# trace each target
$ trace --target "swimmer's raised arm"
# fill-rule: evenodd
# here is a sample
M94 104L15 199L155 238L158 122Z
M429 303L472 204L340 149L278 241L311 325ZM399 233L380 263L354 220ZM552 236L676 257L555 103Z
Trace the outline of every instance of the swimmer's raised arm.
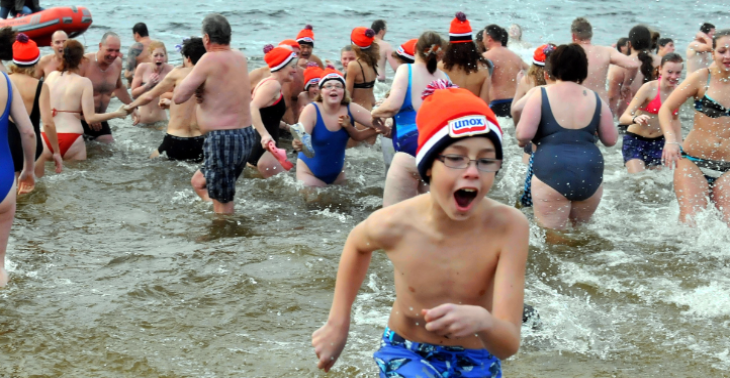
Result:
M350 232L343 250L338 269L333 301L327 321L325 325L312 334L312 344L318 359L318 368L328 372L336 362L344 348L347 340L351 317L352 306L367 273L373 251L386 248L393 244L393 238L397 237L393 230L387 224L392 212L388 209L382 209L372 214L368 219L358 225Z
M521 115L519 122L516 127L515 136L518 141L518 146L523 147L535 137L541 118L542 97L541 90L535 90L528 98Z
M203 84L204 84L208 75L209 67L210 64L207 63L206 55L203 55L188 75L175 89L173 95L173 101L177 104L181 104L187 101L194 95L196 90Z

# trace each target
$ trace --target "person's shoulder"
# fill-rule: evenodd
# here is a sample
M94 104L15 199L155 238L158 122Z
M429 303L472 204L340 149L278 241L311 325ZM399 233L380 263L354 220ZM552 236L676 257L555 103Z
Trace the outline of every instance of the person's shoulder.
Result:
M371 214L365 221L365 229L369 236L379 241L380 244L387 248L396 244L415 224L420 219L424 219L423 210L427 205L426 203L428 194L424 194L378 210Z
M525 215L519 210L511 206L505 205L497 201L485 197L483 200L484 202L484 214L483 221L485 227L493 227L499 230L525 229L529 230L529 223Z

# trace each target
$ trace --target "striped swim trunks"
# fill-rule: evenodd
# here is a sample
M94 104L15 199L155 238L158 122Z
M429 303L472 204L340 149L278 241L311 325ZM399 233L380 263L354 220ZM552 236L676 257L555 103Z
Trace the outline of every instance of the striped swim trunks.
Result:
M201 171L205 178L209 197L221 203L227 203L233 201L235 194L235 184L246 166L246 162L256 142L256 132L252 126L241 129L223 130L216 130L208 132L203 146L204 162Z

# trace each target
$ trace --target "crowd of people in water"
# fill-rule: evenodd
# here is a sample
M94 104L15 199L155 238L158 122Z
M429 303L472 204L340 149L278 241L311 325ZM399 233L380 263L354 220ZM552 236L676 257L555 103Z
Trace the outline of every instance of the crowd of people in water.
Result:
M528 220L520 210L486 197L505 159L523 159L528 169L519 206L533 206L536 224L554 232L588 221L601 202L604 158L596 143L613 147L623 133L622 155L629 174L665 166L674 170L674 187L680 210L680 221L691 224L695 215L712 204L730 224L730 118L730 29L718 30L709 23L702 24L683 57L676 53L674 41L641 24L634 27L612 47L592 45L593 28L586 18L576 18L566 31L569 44L547 43L535 48L531 62L526 62L509 47L530 48L517 24L506 28L493 24L475 31L464 13L458 12L448 25L448 39L431 30L395 46L385 41L388 25L382 20L351 30L350 43L342 49L338 65L314 54L315 30L308 24L293 38L263 47L265 66L249 71L247 57L230 47L232 30L224 15L210 14L202 21L202 38L188 37L174 47L184 60L178 67L168 63L168 46L151 38L144 22L131 28L135 42L122 58L120 35L107 31L93 53L61 31L52 36L52 54L42 57L36 42L7 28L0 30L0 60L12 62L0 83L0 103L5 104L0 121L0 262L0 287L9 281L3 264L18 195L29 193L51 163L60 174L66 161L86 159L87 142L114 143L110 119L132 116L134 125L166 124L166 135L151 156L202 163L191 179L192 189L218 213L233 213L237 179L248 166L265 179L293 168L279 139L290 132L296 152L296 178L305 189L346 183L346 148L381 143L386 172L382 207L353 229L346 242L338 270L334 299L327 323L312 335L319 368L330 370L346 344L352 305L366 274L372 251L384 250L394 265L396 300L375 359L383 377L413 377L426 371L434 376L501 377L501 360L517 353L526 306L523 301L529 233ZM684 136L679 119L680 106L694 98L694 127ZM514 138L523 149L522 156L503 156L503 138ZM375 84L393 74L391 88L381 101L374 96ZM107 109L113 95L124 104L118 110ZM514 123L514 135L505 134L500 124Z

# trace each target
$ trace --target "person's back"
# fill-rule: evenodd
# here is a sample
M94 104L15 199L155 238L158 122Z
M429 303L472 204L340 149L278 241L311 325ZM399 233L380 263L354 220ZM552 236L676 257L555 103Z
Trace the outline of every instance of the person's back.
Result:
M195 67L194 71L199 68L207 74L203 83L201 96L202 100L199 105L198 116L198 122L202 130L206 131L213 130L236 129L251 125L250 109L247 105L251 99L251 93L250 84L247 72L247 62L245 56L240 52L227 48L218 50L209 50L201 59Z
M170 117L167 128L167 133L171 135L185 137L194 137L202 134L198 127L195 113L197 103L195 98L192 98L187 101L180 104L171 101L170 106ZM175 86L179 85L192 70L193 67L176 67L169 75L175 78Z
M33 110L39 83L39 80L31 76L19 74L9 74L10 80L14 83L22 98L22 100L29 115L31 114Z
M488 104L489 100L490 83L489 70L482 64L482 60L477 48L472 39L472 28L464 13L458 12L452 21L449 32L450 34L450 40L443 58L437 67L447 74L452 83L460 87L468 90Z
M81 76L76 73L63 72L55 71L47 77L46 82L50 90L51 109L57 109L54 115L57 131L60 133L83 133L83 128L79 116L82 112L81 105L84 90L93 90L90 79Z
M485 53L485 57L493 62L495 66L493 74L491 78L491 86L489 98L493 100L512 98L515 92L517 84L516 78L518 73L524 69L526 65L520 57L506 47L497 47Z

